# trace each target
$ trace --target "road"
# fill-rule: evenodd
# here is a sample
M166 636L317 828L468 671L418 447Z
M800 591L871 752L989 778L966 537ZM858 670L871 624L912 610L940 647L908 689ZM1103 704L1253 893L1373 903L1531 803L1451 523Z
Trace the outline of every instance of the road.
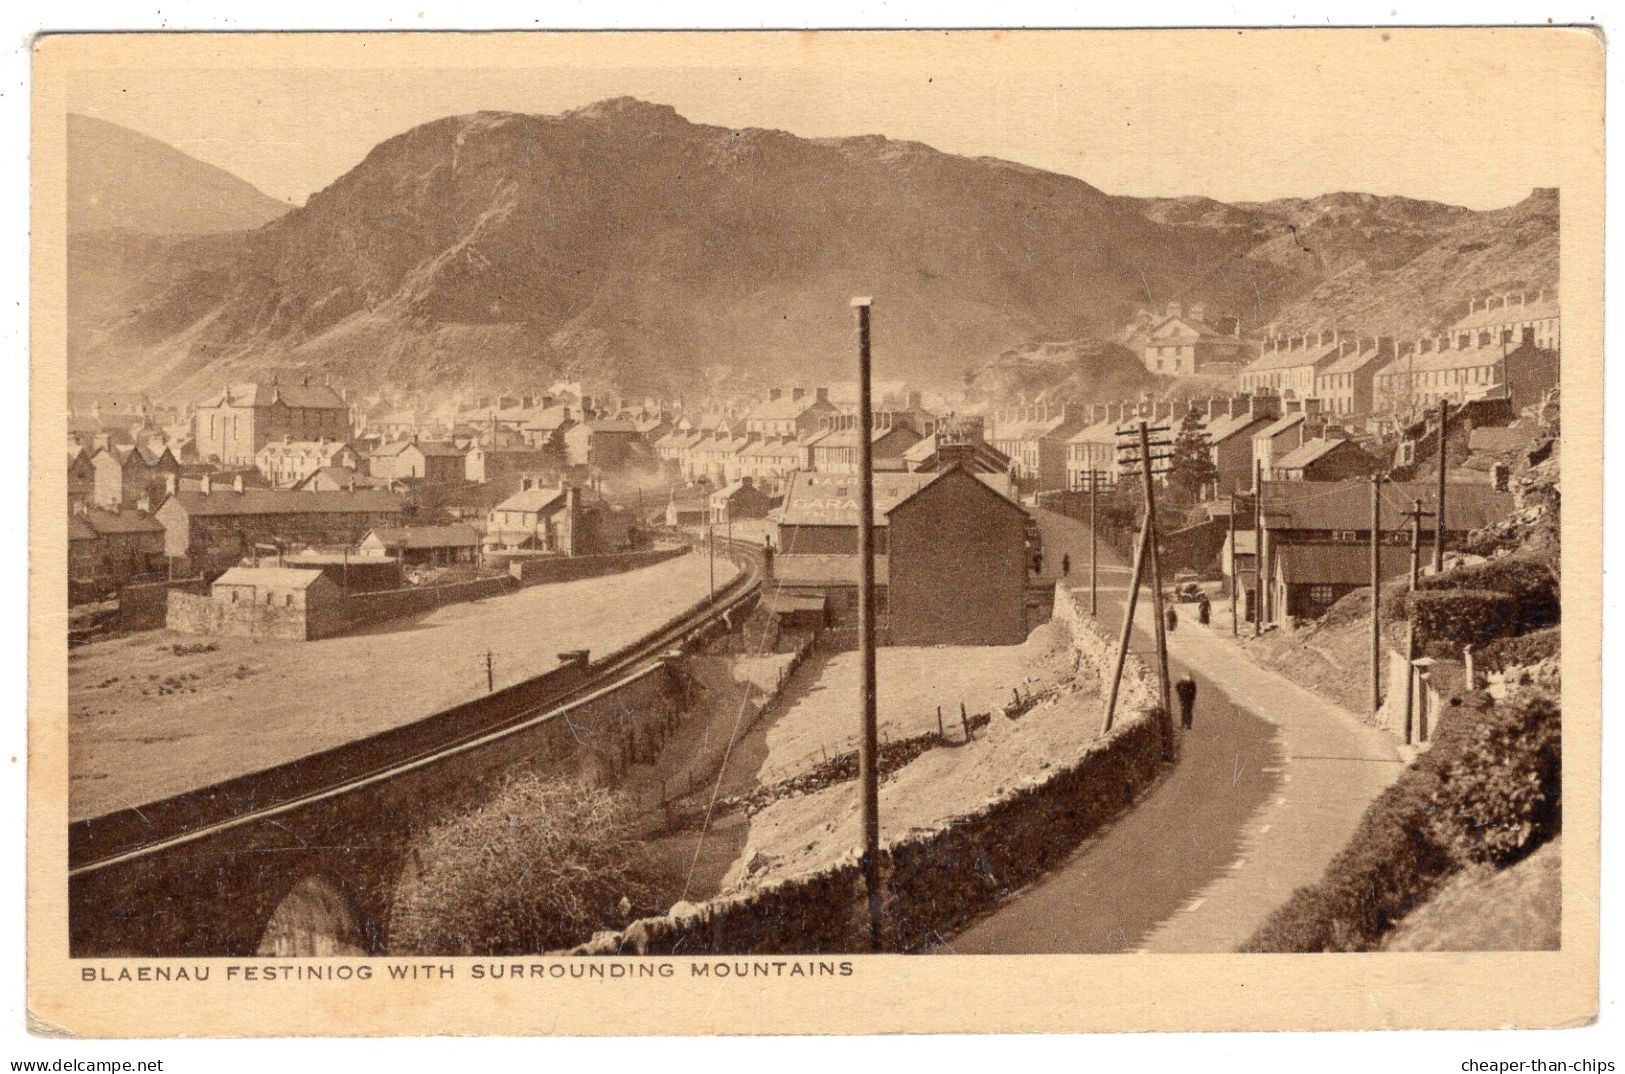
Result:
M1396 778L1404 765L1392 741L1347 711L1252 663L1228 641L1229 619L1201 628L1191 607L1169 638L1173 675L1190 672L1198 684L1194 729L1183 734L1180 761L1134 808L1083 846L1060 869L1010 899L943 947L943 953L1225 952L1237 949L1295 888L1318 879L1333 854L1344 845L1369 802ZM1089 551L1087 525L1040 510L1047 568L1053 569L1070 552L1073 576L1062 584L1087 587ZM1121 617L1129 570L1102 546L1101 617L1115 634ZM1152 662L1151 621L1142 598L1133 645L1149 666Z

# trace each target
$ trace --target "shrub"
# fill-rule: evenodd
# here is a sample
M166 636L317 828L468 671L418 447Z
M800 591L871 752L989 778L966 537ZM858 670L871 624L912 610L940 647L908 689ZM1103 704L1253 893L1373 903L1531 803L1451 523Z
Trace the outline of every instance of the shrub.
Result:
M1494 591L1508 595L1513 600L1516 629L1508 633L1521 633L1557 624L1561 617L1561 596L1555 556L1548 553L1524 553L1459 568L1434 576L1425 576L1419 583L1419 589L1430 591L1453 589Z
M1481 667L1498 669L1517 666L1528 666L1546 659L1561 656L1561 627L1554 626L1516 637L1500 639L1490 643L1477 653L1477 662Z
M1547 695L1522 694L1500 705L1488 706L1479 718L1463 729L1462 740L1441 772L1439 786L1433 795L1440 811L1435 823L1437 838L1448 845L1459 859L1473 863L1510 864L1549 839L1559 827L1561 812L1560 715L1556 701Z
M1446 651L1458 651L1464 645L1480 645L1500 637L1517 632L1514 598L1509 594L1487 590L1453 588L1449 589L1420 589L1406 595L1405 605L1415 624L1418 643L1430 649L1437 648L1441 642Z
M415 840L407 867L393 894L390 916L390 945L392 952L431 955L460 955L538 953L572 943L593 929L624 924L623 898L635 913L654 911L667 884L630 828L627 804L621 796L582 784L525 774L513 778L483 805L436 825Z

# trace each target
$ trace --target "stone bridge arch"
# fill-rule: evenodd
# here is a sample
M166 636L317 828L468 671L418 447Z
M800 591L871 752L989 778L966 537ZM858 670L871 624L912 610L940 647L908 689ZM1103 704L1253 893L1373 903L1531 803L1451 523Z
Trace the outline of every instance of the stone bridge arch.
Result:
M348 884L325 871L304 874L288 885L267 919L255 952L259 957L351 957L371 954L383 930L383 923L370 918L359 905Z

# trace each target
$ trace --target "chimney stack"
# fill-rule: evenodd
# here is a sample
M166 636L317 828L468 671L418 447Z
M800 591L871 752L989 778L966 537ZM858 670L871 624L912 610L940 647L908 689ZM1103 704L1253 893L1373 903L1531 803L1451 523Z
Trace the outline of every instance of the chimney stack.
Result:
M212 475L206 471L200 476L199 483L199 490L201 494L206 496L212 494Z
M829 389L826 385L816 388L815 400L819 403L828 403L829 399Z
M780 399L782 395L782 388L774 387L769 389L768 395L769 401L776 401Z
M174 495L177 489L177 476L173 473L166 473L164 476L164 485L166 497Z
M233 477L232 487L235 494L242 494L244 491L244 478L242 473L238 472Z

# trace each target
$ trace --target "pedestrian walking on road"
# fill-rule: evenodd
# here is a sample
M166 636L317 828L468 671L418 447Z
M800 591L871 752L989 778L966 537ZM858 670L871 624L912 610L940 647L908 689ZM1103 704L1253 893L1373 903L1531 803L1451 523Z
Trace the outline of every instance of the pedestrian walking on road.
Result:
M1071 563L1069 553L1064 553L1062 559L1062 568L1063 576L1069 576Z
M1209 625L1211 617L1211 608L1209 600L1205 594L1204 594L1198 603L1198 620L1201 625Z
M1174 608L1171 606L1166 609L1166 631L1173 632L1177 626L1178 618Z
M1197 691L1197 684L1190 675L1186 674L1175 683L1175 691L1181 711L1181 725L1183 729L1190 730L1193 725L1193 717L1194 703Z

